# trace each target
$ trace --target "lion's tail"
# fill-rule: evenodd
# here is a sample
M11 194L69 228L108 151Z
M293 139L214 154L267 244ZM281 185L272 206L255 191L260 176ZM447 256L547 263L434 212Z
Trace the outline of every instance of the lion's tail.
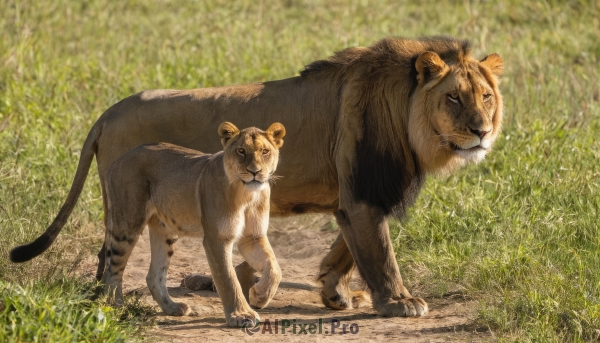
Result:
M82 148L77 170L70 190L64 204L56 217L52 223L41 236L31 243L14 248L10 253L10 260L13 262L25 262L41 254L51 246L62 229L76 204L82 190L95 154L97 151L97 141L100 135L100 126L97 122L90 131Z

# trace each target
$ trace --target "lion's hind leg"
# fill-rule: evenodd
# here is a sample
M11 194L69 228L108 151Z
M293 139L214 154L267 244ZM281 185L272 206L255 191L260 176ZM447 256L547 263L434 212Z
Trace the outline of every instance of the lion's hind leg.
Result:
M330 251L321 262L319 280L324 284L321 293L321 298L324 305L332 309L341 310L371 306L371 298L368 292L362 291L351 291L349 285L355 265L354 259L349 251L341 233L340 233L335 241L332 245Z
M256 271L247 263L249 262L244 261L235 267L235 271L238 280L240 284L245 298L248 302L250 301L249 296L250 289L259 279L255 274ZM214 288L214 282L213 285Z
M253 269L261 272L261 276L258 282L251 287L249 291L249 299L250 305L256 308L264 308L271 300L275 294L282 277L282 273L269 242L266 236L256 237L241 237L238 243L238 249L246 261Z
M167 273L169 266L171 257L174 252L174 245L177 239L175 234L154 216L149 220L148 224L151 248L151 261L149 271L146 278L147 284L154 300L157 302L165 314L175 316L180 316L187 315L192 311L187 304L173 302L168 293L166 285Z

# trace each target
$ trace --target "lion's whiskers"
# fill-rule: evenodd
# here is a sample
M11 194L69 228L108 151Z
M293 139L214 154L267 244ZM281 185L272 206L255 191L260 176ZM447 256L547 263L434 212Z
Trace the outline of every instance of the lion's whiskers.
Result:
M461 136L458 134L437 134L433 136L436 137L442 137L444 139L452 138Z
M458 137L458 135L456 134L437 134L433 136L435 137L439 137L441 138L439 142L436 147L439 150L448 147L451 143L450 138Z

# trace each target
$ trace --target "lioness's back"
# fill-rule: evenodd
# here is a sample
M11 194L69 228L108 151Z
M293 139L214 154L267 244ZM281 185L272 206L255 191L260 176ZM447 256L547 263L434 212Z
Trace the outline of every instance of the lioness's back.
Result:
M118 210L114 213L120 213L119 209L127 208L128 212L137 214L130 220L134 222L145 219L149 213L161 209L157 214L165 225L171 225L181 231L198 231L199 209L196 205L196 192L197 182L201 173L213 155L166 143L141 145L129 151L114 162L107 171L107 190L110 208ZM168 218L161 216L162 211L170 213Z

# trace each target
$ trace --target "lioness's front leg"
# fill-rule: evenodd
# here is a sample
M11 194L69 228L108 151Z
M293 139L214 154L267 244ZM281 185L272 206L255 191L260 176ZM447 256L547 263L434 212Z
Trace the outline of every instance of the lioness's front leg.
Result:
M253 269L261 272L260 280L256 284L250 288L249 295L250 305L256 308L263 308L268 304L275 294L281 279L281 270L275 257L274 253L266 236L257 237L247 236L241 238L238 243L238 249L246 261Z
M372 292L372 302L374 307L381 316L424 316L428 311L427 303L422 298L413 298L403 284L390 240L387 220L382 210L363 203L355 202L352 198L352 192L348 189L340 192L340 209L334 214L341 229L348 247L353 256L361 275L367 283Z
M211 228L204 224L205 230L205 236L203 242L214 283L223 305L226 319L228 326L241 326L250 321L254 324L259 318L258 314L249 306L245 299L240 285L237 278L232 262L232 250L234 242L233 237L220 237L218 233L208 231L217 231L215 227Z

